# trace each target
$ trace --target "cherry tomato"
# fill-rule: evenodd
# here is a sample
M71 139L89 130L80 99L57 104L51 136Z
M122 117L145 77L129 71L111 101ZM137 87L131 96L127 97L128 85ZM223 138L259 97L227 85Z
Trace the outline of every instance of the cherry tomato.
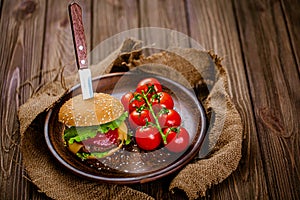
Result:
M157 115L164 107L159 104L154 104L156 105L152 105L152 108L155 114Z
M129 107L129 111L130 113L135 110L146 104L144 100L141 95L142 94L139 94L135 92L134 94L133 92L133 96L134 96L132 100L130 102Z
M168 93L164 92L159 92L159 93L152 95L151 99L150 100L151 103L154 108L157 105L161 105L159 106L164 107L168 109L173 109L174 105L174 102L172 98Z
M138 127L135 134L135 139L137 144L141 149L148 150L153 150L157 148L161 143L162 139L160 134L157 128L152 126L148 126L144 127Z
M124 94L121 99L121 103L122 103L126 111L129 111L129 106L131 101L134 97L133 93L131 92L127 92L129 93Z
M152 122L153 124L154 120L153 117L149 110L145 109L141 110L135 110L130 113L129 117L129 121L131 128L135 129L139 126L143 126L146 125L147 122Z
M165 147L169 150L169 151L177 153L182 152L188 147L189 143L190 137L186 129L182 127L174 127L170 128L167 128L163 130L163 133L168 136L166 137L167 143Z
M145 102L141 95L137 93L128 92L122 96L121 101L126 111L128 111L130 113L140 107L146 104L145 103Z
M181 122L181 118L178 112L172 109L168 109L164 108L158 113L158 121L161 127L169 127L180 126Z
M157 79L153 78L148 78L141 80L138 84L136 90L136 92L140 93L141 95L143 90L145 94L146 93L147 93L149 89L149 88L153 87L154 91L153 91L149 93L148 97L150 97L153 95L149 95L152 94L157 93L162 91L162 87L160 83Z

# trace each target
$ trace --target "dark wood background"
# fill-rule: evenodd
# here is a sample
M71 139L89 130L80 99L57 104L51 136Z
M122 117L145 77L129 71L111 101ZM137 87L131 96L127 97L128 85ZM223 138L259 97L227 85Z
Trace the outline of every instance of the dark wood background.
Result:
M100 42L119 32L133 28L151 26L171 28L189 35L209 50L213 50L220 56L224 58L223 63L227 68L229 73L231 95L241 114L244 124L243 156L238 168L229 178L208 190L205 199L300 199L300 79L300 4L299 0L139 0L82 0L78 2L83 6L85 29L90 49ZM18 92L18 88L31 77L38 75L41 70L48 70L60 65L68 65L74 58L73 48L66 6L71 0L0 0L0 81L1 98L0 153L0 199L47 199L26 177L19 146L20 138L17 121L17 110L30 96L34 88L50 79L50 76L37 77L32 83L32 88L28 85ZM141 191L145 192L158 199L180 199L185 197L181 193L170 194L166 187L171 177L158 182L133 186Z

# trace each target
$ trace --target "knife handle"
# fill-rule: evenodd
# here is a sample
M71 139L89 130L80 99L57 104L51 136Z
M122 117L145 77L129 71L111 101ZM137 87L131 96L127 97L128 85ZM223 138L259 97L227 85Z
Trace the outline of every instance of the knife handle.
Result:
M82 20L82 10L80 6L76 3L75 2L70 4L69 4L68 8L71 25L73 40L75 51L77 65L78 69L84 69L88 68L87 53L87 47L86 40L84 32L84 28Z

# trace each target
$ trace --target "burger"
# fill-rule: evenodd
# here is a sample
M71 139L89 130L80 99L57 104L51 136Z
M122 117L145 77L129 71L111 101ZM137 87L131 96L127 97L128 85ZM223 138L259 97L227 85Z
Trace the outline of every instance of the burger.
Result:
M123 146L127 139L127 128L125 121L128 116L128 112L124 112L124 106L119 100L109 94L101 93L94 93L94 98L83 100L82 95L78 95L70 99L63 104L59 111L58 117L59 122L63 123L65 126L63 133L63 139L67 148L73 153L83 160L90 159L99 159L111 155Z

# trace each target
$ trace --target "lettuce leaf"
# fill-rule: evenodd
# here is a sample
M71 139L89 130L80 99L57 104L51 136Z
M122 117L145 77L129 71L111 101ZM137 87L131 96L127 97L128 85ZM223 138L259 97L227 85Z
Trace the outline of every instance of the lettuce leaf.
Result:
M80 153L80 152L76 154L77 156L83 160L85 160L89 158L90 157L95 157L97 159L103 158L105 156L110 152L108 151L106 152L101 152L85 153Z
M98 132L105 134L106 133L110 130L114 130L120 126L122 122L124 122L128 116L128 112L124 112L119 118L111 122L104 124L96 126L78 127L73 126L69 128L65 129L64 134L64 138L66 142L67 140L69 144L73 144L75 142L80 142L85 140L89 138L92 138L96 136Z
M98 126L80 127L74 127L74 126L70 128L65 130L64 139L70 144L74 143L76 140L76 142L80 142L89 138L92 138L96 136L97 134L97 128Z
M110 130L114 130L120 126L122 122L124 122L128 116L128 112L124 112L119 118L111 122L107 122L109 123L99 125L98 130L98 131L102 133L106 133Z

